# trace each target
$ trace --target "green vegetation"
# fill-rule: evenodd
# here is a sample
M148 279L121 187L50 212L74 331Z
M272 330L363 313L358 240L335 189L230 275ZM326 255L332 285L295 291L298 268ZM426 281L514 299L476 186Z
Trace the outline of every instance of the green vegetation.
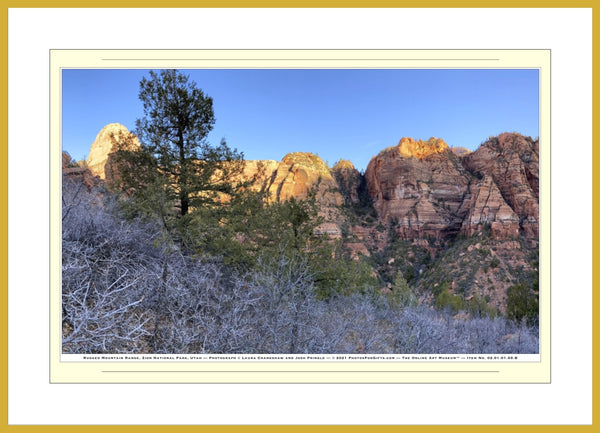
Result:
M470 316L474 318L479 318L488 317L493 318L498 316L499 312L495 309L489 306L489 296L483 297L476 292L471 299L466 302L466 309Z
M447 289L443 289L436 298L434 305L438 310L442 310L450 312L451 314L455 314L464 309L465 304L461 297L451 294Z
M428 249L422 246L416 245L411 241L405 240L400 238L394 229L395 222L391 221L387 229L388 237L385 250L374 252L369 260L372 266L378 271L379 279L381 284L393 283L398 271L402 274L407 283L414 286L416 283L420 274L427 268L431 260L431 255Z
M409 307L418 305L418 300L414 292L413 288L409 285L407 281L404 277L401 271L398 271L395 277L391 288L392 292L389 296L392 303L402 307Z
M530 325L536 325L539 317L539 297L537 292L531 287L524 283L519 283L510 287L508 291L507 306L507 317L518 322L525 321Z
M137 121L135 132L141 144L141 148L136 150L117 142L119 171L124 177L123 182L125 187L133 191L134 197L148 193L157 196L159 191L169 203L177 203L177 214L183 218L192 210L207 206L217 206L223 201L223 195L233 195L240 186L231 181L243 168L243 154L229 148L223 139L219 145L212 145L205 139L215 123L212 98L204 94L188 76L175 70L164 70L159 73L150 72L150 79L143 78L140 84L139 98L142 102L145 116ZM168 212L160 212L161 217L171 216Z

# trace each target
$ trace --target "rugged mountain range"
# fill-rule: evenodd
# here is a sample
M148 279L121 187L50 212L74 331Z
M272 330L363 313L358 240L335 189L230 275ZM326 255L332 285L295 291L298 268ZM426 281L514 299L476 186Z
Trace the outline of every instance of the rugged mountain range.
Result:
M354 257L368 256L384 288L390 284L399 270L423 300L433 300L443 290L466 301L479 296L491 307L501 311L505 310L508 286L530 279L537 270L537 258L539 223L539 141L516 133L503 133L484 142L473 152L460 148L451 148L442 139L432 138L426 141L402 138L397 145L383 150L372 158L364 174L355 169L350 161L341 160L331 169L315 154L298 152L288 154L280 161L246 161L244 176L260 175L256 187L267 191L271 200L284 200L291 197L304 198L314 190L324 220L320 232L340 241ZM109 124L99 133L90 150L87 165L93 174L101 179L107 178L107 164L111 151L111 135L127 131L123 125Z

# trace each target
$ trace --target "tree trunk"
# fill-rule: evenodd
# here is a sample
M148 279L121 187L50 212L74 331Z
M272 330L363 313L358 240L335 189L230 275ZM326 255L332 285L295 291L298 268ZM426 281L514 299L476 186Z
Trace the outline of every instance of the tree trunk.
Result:
M183 191L181 191L180 196L181 212L181 216L183 216L187 214L189 209L189 198L187 194Z
M180 177L179 181L180 191L179 195L181 208L180 212L181 216L185 216L189 210L189 195L187 189L188 175L187 170L187 166L185 158L183 132L181 128L178 131L178 143L177 143L179 150Z

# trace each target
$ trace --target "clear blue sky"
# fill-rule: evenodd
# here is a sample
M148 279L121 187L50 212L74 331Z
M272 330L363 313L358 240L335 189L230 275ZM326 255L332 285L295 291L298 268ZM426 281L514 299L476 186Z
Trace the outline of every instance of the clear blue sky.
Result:
M206 94L213 98L216 124L208 139L215 145L224 137L229 146L243 152L246 159L268 159L281 160L288 152L301 151L316 153L331 166L341 158L351 160L360 171L365 169L371 157L384 148L397 144L401 137L412 137L416 139L442 138L451 146L462 146L474 150L491 135L514 131L534 137L539 135L538 70L383 69L377 70L350 70L276 69L272 70L184 70ZM118 122L133 130L137 119L143 115L141 103L138 98L139 81L148 74L148 70L98 69L63 69L62 122L63 149L78 161L87 157L91 145L99 131L108 123Z

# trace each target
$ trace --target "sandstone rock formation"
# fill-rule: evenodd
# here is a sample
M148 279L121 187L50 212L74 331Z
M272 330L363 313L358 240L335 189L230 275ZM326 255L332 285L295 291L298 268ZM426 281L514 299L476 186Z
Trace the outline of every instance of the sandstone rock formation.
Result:
M285 156L278 168L269 189L278 199L285 200L294 197L300 199L307 198L310 191L315 190L317 200L324 205L334 206L338 206L342 204L343 200L337 188L337 185L329 169L323 161L317 156L311 153L295 152Z
M471 200L465 202L468 209L467 215L463 222L461 232L468 236L484 231L486 227L490 227L493 238L498 239L505 239L519 235L519 217L505 201L497 186L490 175L485 175L481 181L474 183L471 187Z
M433 138L425 142L407 138L401 139L398 145L384 150L371 160L365 174L368 191L380 218L387 223L392 222L398 234L406 239L425 238L448 239L459 233L473 235L489 227L495 239L515 237L521 233L530 238L538 238L539 192L539 142L515 133L505 133L489 140L474 152L457 156L443 140Z
M359 191L362 181L362 177L360 173L350 161L341 159L333 166L332 171L338 187L340 191L345 198L348 204L356 204L360 202Z
M400 155L406 157L412 157L420 159L436 154L444 153L448 151L449 147L442 139L438 139L434 137L430 138L429 140L424 142L421 140L416 141L412 138L403 137L397 145L397 150Z
M320 229L322 233L326 233L334 237L341 236L339 222L342 217L337 207L343 204L344 200L338 189L337 183L328 167L318 156L311 153L298 152L288 154L279 162L273 160L253 161L245 161L243 175L244 179L257 178L255 188L264 190L271 201L286 200L292 197L299 199L305 199L313 192L320 207L320 213L325 222ZM118 176L111 162L115 141L127 142L128 147L136 147L140 145L138 139L129 132L126 127L118 123L113 123L107 125L100 131L92 145L87 160L87 164L92 174L109 182Z
M114 138L125 137L130 134L127 128L121 124L117 123L112 123L105 126L98 134L95 140L92 144L90 150L87 160L87 165L94 176L97 176L101 179L107 179L107 171L110 171L110 163L107 167L109 156L113 150ZM138 138L133 138L133 145L139 146Z
M307 199L310 193L315 193L316 199L323 205L339 206L344 202L336 182L326 164L317 156L310 153L296 152L285 155L281 162L270 160L253 160L245 161L244 174L245 178L257 177L256 189L263 189L268 195L269 201L286 200L292 197L299 199Z
M493 308L505 313L508 287L518 282L531 280L536 270L535 260L538 242L539 200L539 141L514 133L507 133L491 138L473 153L455 152L440 140L431 139L426 142L403 138L397 146L386 149L372 159L365 174L368 191L378 215L379 222L384 222L389 236L384 243L374 241L372 236L361 236L370 250L386 254L388 259L397 261L405 275L418 275L414 284L421 291L424 302L433 302L436 291L445 286L450 294L459 296L466 302L482 299ZM378 273L390 279L394 274L396 265L378 265ZM417 245L430 253L431 261L410 258L418 254ZM403 241L394 245L393 236L398 236ZM376 233L371 228L367 233Z
M372 158L365 173L367 189L380 218L387 223L392 222L401 236L406 239L424 237L447 238L457 234L462 225L464 214L459 213L470 183L471 177L462 166L458 157L451 152L448 146L443 140L433 138L425 142L403 137L396 147L388 148Z
M318 156L311 153L295 152L284 156L281 162L271 160L255 161L246 161L243 175L249 178L257 176L258 180L255 186L256 189L264 189L270 201L287 200L293 197L297 199L307 199L313 192L319 205L319 213L324 219L324 223L319 227L318 232L337 238L341 236L340 222L343 218L338 208L344 201L337 184L328 167Z
M496 184L503 198L519 217L520 228L527 237L537 238L539 230L539 140L534 140L517 133L504 133L496 137L492 137L484 143L474 152L464 157L463 162L467 169L480 178L489 175Z

